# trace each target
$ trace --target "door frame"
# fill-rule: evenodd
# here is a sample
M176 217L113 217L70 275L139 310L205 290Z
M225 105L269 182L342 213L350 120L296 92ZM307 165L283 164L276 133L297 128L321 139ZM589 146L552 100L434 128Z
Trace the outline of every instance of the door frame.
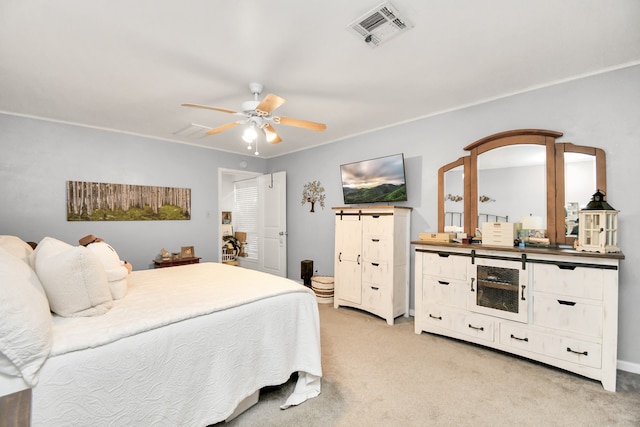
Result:
M215 216L217 223L217 229L218 247L217 251L218 255L218 262L221 262L222 258L222 248L223 244L222 239L222 215L224 200L228 195L228 189L225 184L229 182L232 187L234 181L243 179L256 178L264 173L242 170L238 170L226 168L218 168L218 199L217 208L218 212ZM257 262L251 261L246 267L253 269L257 269ZM239 260L243 261L247 262L247 260Z
M238 259L240 266L281 276L286 278L288 273L287 266L287 249L288 245L287 238L286 209L287 209L286 178L286 171L281 171L270 173L265 173L223 168L218 168L218 211L216 216L218 224L217 226L218 234L218 260L222 261L222 218L223 206L229 206L231 203L231 210L233 207L233 202L230 203L226 198L233 194L233 182L245 179L255 178L258 182L258 222L260 243L259 244L260 249L257 260L251 260L243 258ZM284 174L279 188L283 189L283 194L280 194L282 202L280 215L284 215L284 224L281 224L282 218L280 222L279 227L275 232L279 233L280 248L284 247L284 255L280 254L279 263L279 268L275 270L266 268L264 254L264 239L266 235L267 227L265 227L265 213L266 203L265 198L267 191L264 178L261 183L260 177L267 177L271 176L272 181L274 174Z

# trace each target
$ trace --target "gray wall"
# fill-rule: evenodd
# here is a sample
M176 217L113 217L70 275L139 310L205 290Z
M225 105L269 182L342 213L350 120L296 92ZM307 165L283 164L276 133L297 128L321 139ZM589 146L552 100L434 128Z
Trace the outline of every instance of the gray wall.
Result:
M87 233L102 237L116 249L121 258L131 262L135 269L151 269L153 260L162 248L179 253L181 246L195 246L195 256L203 257L203 261L217 261L219 257L218 167L240 169L240 160L248 161L247 169L263 172L266 166L266 160L141 137L0 114L0 186L2 197L0 208L0 234L16 234L24 240L37 242L47 235L74 244ZM68 180L192 188L192 215L190 221L66 222L66 184Z
M435 231L437 227L437 171L439 167L467 154L462 147L488 135L511 129L540 128L564 132L560 141L603 148L607 152L608 201L620 211L620 243L626 258L620 270L619 360L623 369L640 372L640 342L634 329L640 322L640 288L636 280L640 275L639 250L632 242L639 241L640 229L632 226L631 218L639 218L640 203L637 194L640 124L640 65L513 96L412 122L269 160L263 160L139 137L4 115L0 115L0 187L2 198L0 209L0 234L14 234L35 242L47 234L71 242L88 233L102 236L138 268L147 268L162 246L172 251L183 245L195 245L196 254L208 260L217 260L217 213L217 167L237 169L242 158L249 162L247 170L263 172L286 170L288 193L287 211L289 240L288 275L292 278L300 278L300 260L312 259L319 274L333 275L334 217L331 207L343 205L339 169L340 164L402 152L405 156L409 200L405 205L413 207L411 231L412 240L422 231ZM66 180L79 180L192 188L192 221L162 221L99 223L67 223L65 216L65 184ZM327 192L325 208L316 207L316 213L309 213L309 204L301 205L302 186L312 180L320 180Z

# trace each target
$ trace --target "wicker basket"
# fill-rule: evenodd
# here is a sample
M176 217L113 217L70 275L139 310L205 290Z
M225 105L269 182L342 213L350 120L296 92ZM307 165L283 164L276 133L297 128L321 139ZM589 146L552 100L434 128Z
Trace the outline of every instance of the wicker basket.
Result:
M237 254L235 250L227 245L226 245L222 247L222 260L220 260L224 263L228 263L236 260L237 258Z
M236 256L233 254L227 254L223 253L222 256L222 262L230 262L236 260Z
M333 303L334 295L334 276L312 276L311 279L312 285L312 289L316 295L316 299L318 303Z

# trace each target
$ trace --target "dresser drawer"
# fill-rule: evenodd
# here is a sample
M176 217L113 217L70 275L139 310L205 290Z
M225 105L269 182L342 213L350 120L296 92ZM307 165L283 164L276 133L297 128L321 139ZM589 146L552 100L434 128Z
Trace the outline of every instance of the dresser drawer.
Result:
M452 329L460 333L487 341L493 342L494 338L495 318L465 313L461 313L454 316L452 320Z
M540 354L545 354L547 350L545 346L547 335L513 323L501 322L499 328L499 344L521 350L524 350Z
M363 282L367 282L378 285L387 285L390 281L389 276L389 272L388 263L383 261L372 261L364 260L362 263L362 278Z
M363 258L366 260L383 261L392 262L393 258L393 241L392 237L383 237L371 235L363 236Z
M596 300L602 300L603 296L604 270L598 268L580 267L569 268L552 264L533 264L533 290L539 292L547 292L556 294Z
M602 305L592 300L565 297L557 295L535 292L534 297L533 323L536 325L565 331L595 337L602 337L603 313Z
M421 319L420 320L421 323L430 325L446 329L451 330L452 328L454 313L440 306L433 304L425 304L423 311L420 315Z
M423 259L423 274L460 280L465 281L467 278L467 269L470 262L470 258L465 256L461 256L443 253L422 253Z
M393 236L394 220L393 215L385 214L374 214L363 216L363 235L384 236Z
M387 304L384 303L389 299L385 294L385 287L379 286L369 283L363 283L362 292L362 305L366 307L370 308L374 310L380 310L384 308Z
M553 337L558 339L558 342L554 349L554 353L557 358L563 360L579 364L596 368L600 368L602 365L602 346L597 343L573 338L561 337Z
M422 285L422 297L425 304L439 304L462 309L466 309L466 292L467 294L466 282L442 278L437 278L430 276L423 276Z

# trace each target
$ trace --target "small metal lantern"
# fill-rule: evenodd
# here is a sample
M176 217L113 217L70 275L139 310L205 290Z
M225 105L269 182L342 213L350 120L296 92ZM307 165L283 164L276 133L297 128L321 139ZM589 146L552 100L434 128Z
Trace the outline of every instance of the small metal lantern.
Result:
M579 211L579 228L577 250L589 252L610 253L621 252L617 245L617 233L618 211L606 202L606 196L598 189L590 201L585 208Z

